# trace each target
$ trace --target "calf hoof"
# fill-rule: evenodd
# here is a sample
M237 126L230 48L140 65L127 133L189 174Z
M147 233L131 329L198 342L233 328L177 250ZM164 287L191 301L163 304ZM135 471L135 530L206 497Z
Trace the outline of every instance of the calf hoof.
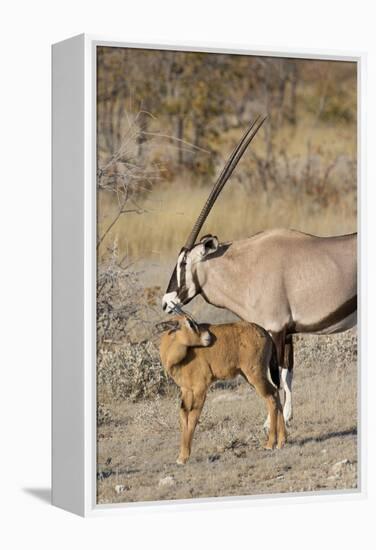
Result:
M267 450L273 450L275 446L275 444L273 443L271 443L268 441L267 440L263 446L264 449Z
M286 440L284 439L282 440L277 443L277 447L278 449L282 449L285 445L286 444Z
M176 464L181 465L185 465L188 460L188 457L185 458L179 457L178 458L176 461Z

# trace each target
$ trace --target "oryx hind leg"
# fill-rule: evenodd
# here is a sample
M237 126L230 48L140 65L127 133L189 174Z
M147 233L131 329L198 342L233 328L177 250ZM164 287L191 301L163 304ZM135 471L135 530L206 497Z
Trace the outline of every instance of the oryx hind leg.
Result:
M285 351L284 364L281 373L281 385L285 395L283 409L283 414L286 424L293 419L292 400L292 391L293 369L294 364L293 343L293 339L291 335L286 338Z
M283 369L285 365L285 354L286 334L284 329L283 331L277 332L269 331L270 334L274 342L276 347L278 363L279 367ZM263 426L264 432L268 433L270 429L270 414L268 414Z

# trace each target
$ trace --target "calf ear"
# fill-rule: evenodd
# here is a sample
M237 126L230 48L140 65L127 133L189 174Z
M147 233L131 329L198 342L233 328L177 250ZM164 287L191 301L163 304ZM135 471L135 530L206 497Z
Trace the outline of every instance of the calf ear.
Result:
M201 242L203 248L201 253L203 257L204 257L215 252L218 248L219 244L218 238L215 236L209 235L204 237L203 237L200 242Z
M192 331L195 332L196 332L196 328L192 320L187 317L184 320L184 322L187 328Z

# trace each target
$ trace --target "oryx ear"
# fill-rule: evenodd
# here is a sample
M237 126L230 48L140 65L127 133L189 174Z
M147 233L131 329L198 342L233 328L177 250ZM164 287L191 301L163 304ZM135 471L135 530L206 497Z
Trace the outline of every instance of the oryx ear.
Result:
M218 249L219 243L218 239L216 236L208 235L201 238L200 242L203 246L202 247L201 253L202 257L206 257L208 255L213 253Z

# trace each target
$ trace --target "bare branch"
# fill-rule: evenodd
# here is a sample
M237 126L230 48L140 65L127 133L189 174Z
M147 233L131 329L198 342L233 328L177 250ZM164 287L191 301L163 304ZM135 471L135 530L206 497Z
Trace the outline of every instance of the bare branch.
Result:
M176 137L165 134L150 132L142 132L142 134L147 135L154 136L162 138L170 139L170 140L182 143L186 145L191 149L197 150L203 152L207 154L211 154L211 152L187 141Z

